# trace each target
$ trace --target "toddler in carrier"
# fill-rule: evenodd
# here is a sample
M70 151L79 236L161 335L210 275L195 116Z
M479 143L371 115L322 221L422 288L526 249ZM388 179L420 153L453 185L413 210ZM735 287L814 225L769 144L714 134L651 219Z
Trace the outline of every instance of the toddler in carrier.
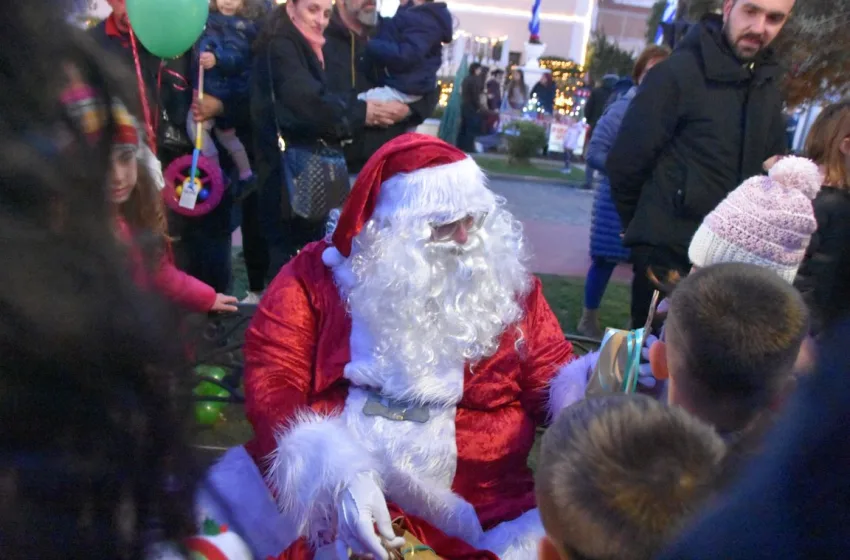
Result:
M255 18L259 11L252 0L211 0L210 13L205 30L198 44L200 55L199 63L205 69L203 92L221 100L224 106L223 115L203 122L203 134L202 153L220 167L218 152L211 135L214 129L217 138L231 157L238 170L240 190L254 177L244 145L236 135L234 123L228 118L228 109L242 100L247 103L250 85L251 47L258 33ZM191 113L187 126L190 137L195 141L196 128Z
M442 63L442 44L451 42L453 28L451 15L445 3L431 0L410 0L401 5L393 18L382 22L376 36L367 43L365 59L380 86L360 94L358 99L366 101L398 101L411 104L437 88L437 73Z

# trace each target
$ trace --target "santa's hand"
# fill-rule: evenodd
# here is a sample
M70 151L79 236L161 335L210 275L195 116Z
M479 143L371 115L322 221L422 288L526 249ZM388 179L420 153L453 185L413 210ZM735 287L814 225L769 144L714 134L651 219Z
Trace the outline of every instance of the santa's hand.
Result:
M649 359L651 346L659 340L655 335L650 334L646 336L641 353L642 362L639 367L639 374L638 383L648 388L653 388L656 384L656 378L654 377Z
M382 536L392 548L399 548L404 545L404 539L395 535L384 495L370 474L364 473L356 477L342 493L338 518L337 553L342 558L347 558L347 547L358 555L369 554L382 560L388 560L388 553L381 541Z

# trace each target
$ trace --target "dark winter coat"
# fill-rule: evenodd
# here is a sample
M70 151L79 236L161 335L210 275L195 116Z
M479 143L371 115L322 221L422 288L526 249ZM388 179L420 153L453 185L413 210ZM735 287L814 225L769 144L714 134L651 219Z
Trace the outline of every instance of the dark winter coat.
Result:
M257 24L252 20L237 16L228 16L213 11L209 15L205 30L198 44L199 53L210 52L216 56L216 65L211 69L205 71L204 82L205 92L224 101L246 97L250 90L251 50L258 31Z
M624 247L621 237L622 227L620 218L611 195L610 183L607 176L603 174L595 195L592 212L590 243L591 257L604 258L617 261L626 261L629 257L629 251ZM608 153L616 138L622 121L637 89L633 88L623 96L610 105L599 121L593 132L587 151L587 163L595 169L604 169Z
M283 183L280 152L275 127L276 120L287 146L315 147L321 142L338 146L345 140L352 138L353 132L365 122L366 103L357 100L354 91L350 89L340 94L331 90L326 80L326 74L313 50L291 21L282 6L279 12L266 24L278 26L267 46L259 46L254 58L252 73L251 113L256 147L255 161L260 189L260 198L264 211L263 221L267 235L271 237L280 220L289 218L288 197L282 197ZM271 91L273 86L276 102L272 102Z
M618 80L618 76L608 75L603 80L602 85L593 89L590 94L584 108L584 116L590 128L594 128L603 114L608 99L614 90L614 86Z
M377 34L367 43L365 63L374 65L379 84L390 87L409 95L425 95L433 92L437 85L437 74L442 64L443 44L451 42L453 29L451 14L444 2L432 2L416 6L402 6L392 18L383 20Z
M190 73L189 55L184 55L176 59L165 61L151 53L138 41L137 46L141 72L153 122L158 125L157 145L162 146L165 129L164 118L168 119L176 130L185 131L192 93L189 80L185 77ZM129 35L121 33L110 16L88 31L89 35L105 50L116 56L133 76L137 75ZM163 153L157 153L164 165L182 153ZM135 105L141 108L141 99L137 99ZM134 85L133 92L137 92L139 88Z
M369 71L363 61L368 37L359 36L353 33L345 26L335 8L329 25L325 32L326 43L323 49L328 90L344 97L353 93L361 93L380 85L379 77L374 70ZM362 119L357 116L350 120L353 134L353 141L345 146L346 159L350 172L357 173L371 156L387 142L415 127L431 116L439 99L439 89L435 88L432 92L426 95L419 101L409 104L411 114L407 119L388 127L365 127L365 107ZM376 33L385 22L387 18L380 18Z
M536 84L532 89L531 96L537 98L537 102L546 114L552 114L554 111L554 104L556 93L556 87L554 82L550 81L545 84L541 81Z
M836 320L850 313L850 191L831 187L823 187L813 204L818 227L811 241L794 283L801 292L809 307L811 314L813 332L817 333L828 327Z
M751 66L741 65L722 34L720 17L708 16L690 30L673 54L648 72L625 117L617 139L609 154L606 166L615 202L626 230L626 246L660 247L687 262L687 249L693 235L705 216L731 191L745 179L762 173L762 164L769 157L786 152L785 128L778 85L779 67L771 51L767 49Z

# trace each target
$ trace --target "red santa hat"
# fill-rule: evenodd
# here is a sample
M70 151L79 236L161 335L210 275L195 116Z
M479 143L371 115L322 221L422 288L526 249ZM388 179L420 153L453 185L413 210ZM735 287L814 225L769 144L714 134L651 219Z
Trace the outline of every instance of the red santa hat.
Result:
M366 164L360 173L342 210L332 237L333 247L326 250L322 260L329 266L336 266L351 255L353 242L369 220L388 218L427 218L437 223L447 223L470 214L490 212L497 204L496 196L487 188L484 174L475 162L462 151L436 138L421 134L410 133L399 136L381 147Z

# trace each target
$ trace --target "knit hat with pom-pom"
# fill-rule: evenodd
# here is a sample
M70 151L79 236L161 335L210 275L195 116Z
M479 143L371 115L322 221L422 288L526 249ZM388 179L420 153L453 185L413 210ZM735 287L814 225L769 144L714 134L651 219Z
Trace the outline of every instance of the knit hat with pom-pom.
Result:
M732 192L705 218L692 239L689 249L690 260L696 266L703 267L726 262L743 262L771 268L789 282L793 282L810 240L817 227L812 202L819 191L823 178L816 164L805 158L789 156L781 159L770 169L768 175L750 178Z

